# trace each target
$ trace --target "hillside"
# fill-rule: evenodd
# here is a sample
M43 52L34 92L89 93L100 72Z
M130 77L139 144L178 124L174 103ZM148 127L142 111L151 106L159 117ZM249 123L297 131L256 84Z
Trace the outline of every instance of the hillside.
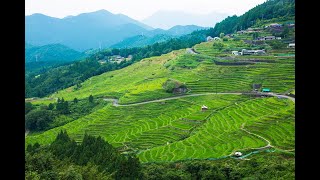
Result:
M139 35L124 39L124 40L109 47L112 48L126 48L141 47L154 44L155 43L164 42L174 37L172 36L163 34L160 34L152 36Z
M65 62L78 60L85 57L84 53L79 52L61 44L52 44L41 46L36 46L28 44L26 44L25 49L25 61L26 63L31 62L39 62L41 61L46 62L50 61Z
M140 34L152 29L152 28L126 16L122 14L113 14L105 10L101 10L91 13L85 13L75 16L69 16L61 19L47 16L42 14L35 14L25 17L26 25L26 42L35 45L43 45L59 43L67 46L79 51L83 51L92 48L98 48L100 47L105 48L126 38L131 36Z
M167 30L159 29L152 30L142 35L139 35L127 38L122 41L111 46L109 47L112 48L124 48L141 47L154 44L155 43L163 42L173 38L175 38L179 37L183 35L186 35L198 30L203 30L207 28L193 25L189 25L183 26L177 25Z
M168 162L191 159L215 159L231 157L236 150L248 154L265 150L281 152L290 152L295 147L294 134L294 102L289 99L270 97L259 97L249 96L241 93L252 92L252 84L261 84L260 92L262 88L270 88L273 93L285 93L295 88L295 75L294 70L295 60L294 56L280 56L280 54L294 54L294 49L284 47L280 48L273 48L268 43L253 46L238 39L249 39L253 37L245 34L235 34L233 38L228 38L224 41L214 42L205 42L198 44L193 47L198 54L191 54L184 49L171 52L167 54L144 59L125 68L105 73L91 78L82 83L80 88L71 87L54 93L47 99L41 99L33 101L34 104L54 102L55 97L71 101L75 98L84 100L92 94L96 99L107 98L114 98L119 99L119 107L111 104L67 124L41 133L27 136L26 143L34 143L47 144L53 141L57 133L62 129L66 129L71 137L80 143L84 132L97 136L101 136L122 152L134 152L142 162ZM162 86L169 79L174 79L184 84L188 89L187 95L195 95L154 102L147 101L177 96L176 94L166 92ZM231 51L252 48L265 48L268 52L264 55L236 56L232 55ZM206 105L209 110L201 111L201 105ZM138 102L146 102L148 103L134 104ZM278 42L285 43L285 39Z

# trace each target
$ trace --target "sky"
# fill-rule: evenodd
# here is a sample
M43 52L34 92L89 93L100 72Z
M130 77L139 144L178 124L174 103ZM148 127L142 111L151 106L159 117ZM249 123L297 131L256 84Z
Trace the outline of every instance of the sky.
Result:
M194 14L207 14L215 12L225 13L229 15L241 15L253 7L266 1L267 0L25 0L25 15L30 15L36 13L41 13L53 17L62 18L71 15L77 15L82 13L91 12L103 9L107 10L115 14L121 13L140 21L150 16L154 13L160 10L175 11L182 11Z

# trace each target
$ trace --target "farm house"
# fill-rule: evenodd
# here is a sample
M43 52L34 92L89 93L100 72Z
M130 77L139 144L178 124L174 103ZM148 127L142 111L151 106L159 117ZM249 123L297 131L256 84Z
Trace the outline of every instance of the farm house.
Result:
M213 41L213 38L210 36L209 36L206 38L207 42Z
M202 112L203 111L208 110L208 107L204 105L201 107Z
M238 54L239 56L239 52L237 51L232 51L232 54L237 56Z

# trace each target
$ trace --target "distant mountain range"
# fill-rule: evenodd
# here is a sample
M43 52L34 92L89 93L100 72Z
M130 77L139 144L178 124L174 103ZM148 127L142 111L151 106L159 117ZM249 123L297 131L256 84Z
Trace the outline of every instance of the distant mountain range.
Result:
M55 62L67 62L77 60L85 57L85 54L72 49L66 46L59 44L52 44L41 46L36 46L26 43L25 46L25 61L26 63L33 62L50 62L48 61Z
M26 42L35 45L44 45L57 43L65 45L79 51L83 51L92 48L98 48L100 47L105 48L126 38L132 36L147 32L149 30L154 29L122 14L113 14L105 10L101 10L91 13L85 13L75 16L69 16L61 19L47 16L42 14L35 14L25 17L26 28L25 32L26 38Z
M176 26L168 30L156 29L122 14L113 14L106 10L100 10L98 11L89 13L85 13L75 16L68 16L64 18L59 18L51 17L41 14L34 14L25 17L26 30L25 31L26 42L33 45L40 46L51 44L62 44L78 51L85 51L90 49L107 48L113 45L117 46L118 43L131 42L126 46L131 46L137 44L125 39L127 38L131 39L138 35L146 36L151 39L144 42L146 43L139 43L145 45L154 42L156 42L159 37L166 37L163 35L172 36L179 36L190 33L195 30L204 28L202 27L190 25L186 26ZM161 34L163 36L155 36Z
M145 24L146 24L155 28L168 29L173 27L177 25L196 25L206 27L213 27L216 23L221 21L228 16L228 14L222 13L213 12L209 14L195 14L187 13L180 11L158 11L149 17L141 21Z

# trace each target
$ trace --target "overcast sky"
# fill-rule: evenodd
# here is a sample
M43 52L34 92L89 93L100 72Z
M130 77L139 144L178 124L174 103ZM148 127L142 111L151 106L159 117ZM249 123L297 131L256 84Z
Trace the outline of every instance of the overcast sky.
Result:
M96 11L102 9L107 10L115 14L121 13L137 20L143 20L157 11L162 10L176 10L196 14L207 14L213 12L220 12L232 15L241 15L253 7L266 1L267 0L25 0L25 12L27 16L36 13L41 13L49 16L61 18L70 15L77 15L83 13Z

